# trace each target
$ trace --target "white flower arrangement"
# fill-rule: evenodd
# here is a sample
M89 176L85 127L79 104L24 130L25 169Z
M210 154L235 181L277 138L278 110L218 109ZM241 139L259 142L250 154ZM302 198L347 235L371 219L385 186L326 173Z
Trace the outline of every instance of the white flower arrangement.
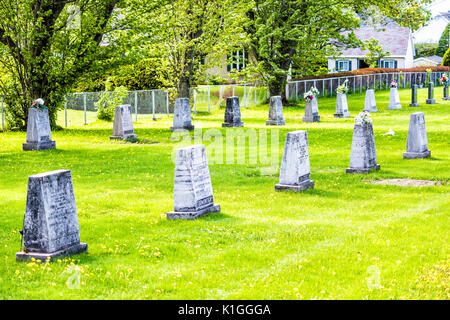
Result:
M42 98L37 98L39 99L34 100L32 104L32 108L37 108L48 109L48 107L46 103Z
M360 124L365 125L370 123L371 125L372 121L372 120L369 112L365 111L361 111L355 118L355 122L356 124Z
M347 83L348 83L348 79L347 79L337 88L336 92L338 93L345 94L348 92L348 88Z
M318 89L317 88L313 86L308 92L304 93L303 98L304 96L304 100L308 102L314 99L314 97L318 95L319 93Z

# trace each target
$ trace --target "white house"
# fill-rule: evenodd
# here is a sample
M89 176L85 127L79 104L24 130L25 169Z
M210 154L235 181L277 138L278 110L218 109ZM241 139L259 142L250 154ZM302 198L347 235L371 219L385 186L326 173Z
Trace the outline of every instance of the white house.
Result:
M356 37L363 41L369 40L372 38L379 40L379 44L383 46L383 51L391 53L378 61L377 67L392 68L412 68L414 59L414 46L413 37L410 28L405 27L401 27L391 22L381 30L377 30L371 26L363 26L355 30ZM328 68L329 72L335 72L350 71L368 67L368 64L363 60L367 55L368 51L360 48L345 48L335 60L333 57L328 57Z
M414 67L420 67L437 66L442 64L442 62L443 58L439 56L435 55L428 57L421 57L414 60Z

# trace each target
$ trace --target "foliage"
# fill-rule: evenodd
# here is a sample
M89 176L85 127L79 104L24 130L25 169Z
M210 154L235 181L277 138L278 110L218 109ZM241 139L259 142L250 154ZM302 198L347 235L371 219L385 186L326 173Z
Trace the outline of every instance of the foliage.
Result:
M105 85L106 89L103 93L101 97L95 104L98 109L97 118L103 120L111 121L114 119L114 115L116 106L123 104L124 98L128 97L128 89L124 86L115 87L113 91L110 81L107 80Z
M127 21L132 30L126 37L136 40L130 46L146 56L156 56L161 57L168 70L168 84L176 88L179 97L190 97L189 88L204 80L207 69L220 64L223 56L234 48L242 45L241 39L238 35L242 33L243 13L245 12L244 1L228 0L190 0L160 1L160 5L156 9L153 0L129 0L132 14L127 16Z
M429 0L363 0L353 1L331 0L307 0L303 1L293 0L270 0L266 1L255 0L247 13L250 23L245 27L250 40L250 46L257 61L257 67L268 86L271 95L281 95L284 90L287 77L290 72L298 77L311 74L312 68L318 63L323 63L327 56L338 54L334 48L348 46L362 46L361 42L352 31L377 13L404 25L417 26L424 22L428 15L420 6Z
M450 47L445 53L443 57L442 66L450 67Z
M425 57L429 57L435 55L435 53L437 46L436 44L426 43L416 43L414 46L416 51L415 58Z
M363 60L369 65L369 68L375 68L379 59L381 59L386 56L390 55L390 51L383 51L383 47L380 43L379 45L379 40L372 38L369 40L367 40L363 46L364 49L369 51L366 56L367 57Z
M72 5L72 1L34 0L13 0L3 1L0 7L0 49L3 53L0 57L0 63L11 75L10 83L1 83L0 87L4 95L8 97L8 108L16 123L22 128L26 128L28 109L35 98L42 97L48 102L50 122L54 128L56 121L56 110L62 106L64 97L79 76L92 66L92 62L96 60L100 51L106 51L97 49L109 27L108 23L118 0L79 0Z
M449 43L449 37L450 27L450 23L448 23L441 36L437 46L436 48L435 55L442 56L440 57L444 56L445 52L450 48Z

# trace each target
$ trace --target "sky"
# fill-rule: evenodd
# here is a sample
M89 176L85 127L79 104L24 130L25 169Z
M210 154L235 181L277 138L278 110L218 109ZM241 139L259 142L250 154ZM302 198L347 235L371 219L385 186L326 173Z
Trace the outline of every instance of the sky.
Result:
M447 25L450 21L444 18L436 18L436 16L443 12L446 12L450 10L450 0L436 0L427 8L432 11L432 15L433 19L429 21L427 25L418 30L413 34L415 43L424 43L422 42L431 43L438 43L442 33Z

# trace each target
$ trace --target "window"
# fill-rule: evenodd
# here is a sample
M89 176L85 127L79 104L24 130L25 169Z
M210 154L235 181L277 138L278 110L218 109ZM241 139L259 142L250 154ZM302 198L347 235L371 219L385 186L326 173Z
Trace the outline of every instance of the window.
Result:
M229 72L234 69L241 70L245 68L248 62L248 52L246 52L244 48L243 50L239 50L234 52L230 55L227 56L227 71Z
M351 61L349 60L337 60L336 63L336 71L351 71L352 69L351 65Z
M397 68L397 61L395 60L382 60L381 63L381 67L384 68Z

